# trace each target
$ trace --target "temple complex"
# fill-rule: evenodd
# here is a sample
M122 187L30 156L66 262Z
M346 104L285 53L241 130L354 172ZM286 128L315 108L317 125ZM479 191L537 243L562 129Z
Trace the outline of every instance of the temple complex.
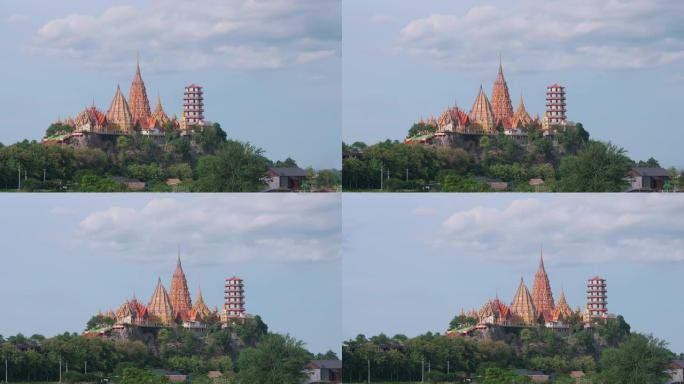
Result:
M587 281L587 302L583 313L578 305L574 311L568 303L563 288L556 304L554 301L551 286L544 264L543 255L540 255L539 266L535 275L533 286L531 294L522 276L509 306L501 301L497 293L496 298L488 301L477 311L473 309L466 313L462 308L460 315L475 320L461 328L451 329L445 333L449 336L468 335L474 331L494 327L533 327L542 326L562 332L568 332L571 322L580 322L586 327L591 327L594 321L598 319L611 319L615 317L608 313L606 280L600 277L593 277Z
M543 120L537 115L533 118L527 110L521 92L519 102L514 112L507 82L504 75L503 65L500 58L498 72L492 87L491 98L488 98L481 85L470 111L467 115L456 105L447 107L437 118L433 117L418 120L415 124L421 124L430 128L404 140L406 144L421 144L446 143L451 142L454 136L471 136L475 138L486 135L496 135L500 132L513 138L520 143L526 143L529 129L541 129L544 136L553 138L557 131L574 124L567 120L566 111L565 87L555 84L547 87L546 98L546 107Z
M183 118L180 122L175 115L170 119L162 105L160 96L158 93L154 111L151 110L145 83L142 77L140 65L138 60L127 100L118 84L114 96L106 113L99 110L94 103L87 107L74 118L70 117L63 120L59 117L55 124L67 125L73 128L43 139L43 144L65 144L73 137L92 135L129 135L137 132L153 138L160 138L164 136L167 128L178 130L181 135L189 135L193 133L190 128L194 126L203 127L213 124L204 119L204 100L202 86L192 85L185 87L183 103Z
M114 320L113 329L123 329L130 326L147 327L170 327L181 325L186 328L205 329L208 322L220 322L224 328L237 321L243 322L250 317L245 310L244 287L243 280L238 277L232 277L226 280L225 302L221 314L217 308L211 310L207 306L202 295L202 290L198 289L197 297L193 306L191 299L187 282L180 259L180 255L178 255L176 267L171 279L170 291L166 290L161 278L158 278L155 288L147 305L140 303L135 296L131 300L126 299L116 311L110 310L105 313L98 311L98 315ZM103 330L85 332L89 335L102 334Z

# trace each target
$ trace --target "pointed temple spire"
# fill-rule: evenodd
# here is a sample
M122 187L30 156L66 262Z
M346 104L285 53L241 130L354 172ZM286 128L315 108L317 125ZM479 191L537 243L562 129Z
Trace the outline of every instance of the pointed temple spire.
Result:
M133 80L128 99L133 120L133 125L143 125L151 115L150 107L144 82L142 78L139 63L139 57L137 60L136 73Z
M176 313L183 315L193 308L187 284L187 281L183 271L179 253L177 260L177 265L171 281L170 296L171 303Z
M148 310L151 315L155 316L160 323L167 325L171 324L175 321L176 315L170 300L168 294L163 285L160 278L158 278L158 282L149 304L148 306Z
M198 290L198 295L195 304L191 310L191 314L196 320L200 320L205 319L211 316L211 312L204 302L202 295L201 286Z
M540 255L540 261L538 271L536 272L533 287L532 296L535 306L539 314L549 314L555 307L552 293L549 280L545 270L543 258L543 250Z
M111 124L114 124L119 131L126 132L130 132L132 129L132 116L127 102L120 89L120 86L117 84L116 92L106 116L107 121Z
M521 92L519 103L515 113L514 113L512 126L515 128L518 127L526 127L532 124L533 120L525 109L523 96Z
M562 315L566 319L570 318L574 314L571 308L568 304L565 297L564 290L562 288L558 302L554 310L554 318L558 318Z
M520 284L517 290L510 307L512 314L517 317L517 320L524 324L533 324L537 317L535 307L531 296L526 286L522 277L521 276Z
M503 69L500 54L499 61L499 70L495 82L494 81L491 97L491 102L497 124L502 124L506 125L513 116L513 109L506 81L503 73Z
M495 127L496 119L491 105L481 85L477 96L469 115L471 121L478 124L486 131L493 131Z

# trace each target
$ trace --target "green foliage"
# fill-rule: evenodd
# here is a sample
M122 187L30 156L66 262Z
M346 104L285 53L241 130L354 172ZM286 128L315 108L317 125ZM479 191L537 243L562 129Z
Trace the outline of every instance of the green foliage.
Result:
M424 123L416 123L410 128L408 132L407 137L412 137L419 134L426 133L430 133L435 132L437 128L433 125Z
M259 191L265 186L264 180L269 162L263 155L263 150L245 143L229 140L215 154L200 158L197 169L198 179L196 185L196 191L207 192L240 192Z
M473 326L477 324L477 319L470 317L466 315L456 315L451 321L449 324L449 329L456 329L465 327L469 326Z
M86 329L86 330L90 330L98 328L105 327L113 326L115 322L115 320L111 318L100 315L98 315L91 317L91 319L87 322Z
M448 174L443 180L441 184L441 192L487 192L491 191L491 187L487 183L479 182L473 177L464 177L454 174Z
M227 137L227 133L221 128L220 124L216 123L209 127L194 127L194 133L192 136L193 140L201 149L207 153L212 153L221 148L226 141Z
M262 338L256 346L245 349L241 352L238 361L239 372L238 379L241 384L300 384L306 376L303 369L309 358L309 354L303 347L303 343L287 335L269 334Z
M589 141L576 155L564 157L561 161L559 173L561 178L560 183L561 190L565 192L616 192L623 191L627 185L625 178L627 173L631 166L631 160L624 154L625 150L610 143L606 144L596 141Z
M672 358L671 352L666 349L666 343L650 335L630 334L624 343L617 347L604 349L600 357L600 378L606 383L664 383L668 376L665 372Z
M109 177L104 176L102 177L94 175L89 174L83 176L80 180L77 190L81 192L123 192L127 190L127 188L125 184L117 182L113 180Z
M155 181L159 182L164 180L165 176L164 172L161 167L157 164L130 164L126 169L126 176L131 178L136 179L143 181L148 181L152 182Z
M485 372L483 384L516 384L531 383L532 381L527 377L519 375L514 372L499 368L488 368Z
M69 133L73 131L74 127L70 125L66 124L58 123L52 123L46 130L45 137L51 136L57 134Z
M257 315L253 318L249 318L245 319L244 323L238 321L234 326L235 332L246 345L254 346L260 339L268 333L268 326L263 321L259 315Z
M275 162L274 167L279 168L297 168L298 166L296 162L296 161L289 157L286 160L282 161L279 160Z
M635 165L638 167L658 168L660 167L660 165L658 161L652 157L651 157L646 161L640 161Z
M125 368L123 372L121 379L119 380L119 384L161 384L170 382L168 378L161 376L157 375L151 371L146 369L130 368Z

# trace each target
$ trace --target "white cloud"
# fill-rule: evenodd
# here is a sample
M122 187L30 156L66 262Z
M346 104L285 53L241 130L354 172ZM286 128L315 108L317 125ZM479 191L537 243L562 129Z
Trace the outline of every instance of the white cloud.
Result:
M30 18L26 15L22 14L12 14L6 18L6 21L11 24L15 24L27 22Z
M280 0L268 1L246 0L212 0L208 1L156 0L145 6L113 6L98 14L70 14L47 22L38 29L33 52L66 57L91 66L104 67L128 67L138 50L150 66L166 70L206 68L213 67L251 70L281 68L327 58L339 50L341 35L340 3L335 0Z
M442 65L460 68L473 68L490 67L499 52L503 52L508 69L542 70L584 67L607 69L633 69L667 64L672 61L681 59L681 52L684 48L684 37L681 33L681 26L684 21L684 3L664 0L612 0L600 2L589 0L576 0L560 2L548 2L541 0L526 0L508 8L489 5L475 6L460 14L434 14L410 21L401 31L398 43L394 51L431 59Z
M74 246L91 248L94 254L112 254L122 258L148 262L167 261L170 254L174 254L178 243L185 249L183 256L188 262L209 263L228 261L266 260L281 262L313 262L333 260L339 257L340 230L339 195L297 195L261 196L253 195L211 195L184 201L168 198L150 200L142 209L116 206L91 213L82 219L72 237Z
M588 263L612 261L684 262L684 223L681 219L684 208L684 200L662 195L640 196L627 196L617 199L610 195L595 195L589 196L569 195L546 201L531 198L515 200L503 208L475 207L454 213L442 223L437 245L456 249L465 254L471 252L478 254L485 259L504 261L526 260L542 242L554 261L569 263ZM461 254L457 250L454 255Z

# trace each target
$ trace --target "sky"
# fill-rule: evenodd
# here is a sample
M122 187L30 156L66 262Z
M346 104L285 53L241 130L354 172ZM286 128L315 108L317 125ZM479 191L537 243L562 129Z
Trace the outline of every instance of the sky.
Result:
M279 161L291 156L302 167L328 168L340 166L341 98L341 6L339 0L277 0L266 2L250 0L163 0L141 1L126 0L49 2L37 0L4 0L0 6L0 46L4 55L0 66L0 143L9 144L25 139L40 140L48 126L59 117L75 116L94 101L97 107L104 111L108 109L119 83L127 98L139 53L142 76L153 109L158 93L167 114L181 116L183 87L192 83L203 85L205 93L205 119L221 123L230 138L249 142L264 149L269 158Z
M244 279L247 313L260 315L272 331L289 334L306 343L306 348L314 353L341 350L340 194L308 196L292 195L219 194L183 195L167 198L152 194L43 194L39 200L32 195L9 194L0 199L0 207L4 218L0 238L3 248L0 287L4 311L0 319L0 333L6 337L20 332L28 336L36 333L51 336L65 332L82 332L87 321L100 310L116 309L127 299L135 297L147 305L160 276L167 290L176 265L178 246L193 303L201 286L205 303L212 309L222 304L224 278L238 276Z
M584 308L586 281L597 275L607 279L609 313L622 314L634 331L652 334L670 343L669 348L676 353L684 353L684 339L679 320L684 314L681 304L681 277L684 273L684 200L675 195L585 194L545 194L532 196L523 194L430 194L428 198L423 194L344 194L343 199L343 300L343 335L346 341L361 333L369 337L383 332L388 335L402 334L412 337L429 331L443 333L454 316L465 310L476 309L497 296L506 303L510 303L522 277L531 290L542 252L555 301L563 289L570 306Z
M437 116L454 103L469 112L481 84L489 97L497 73L500 53L511 98L515 109L522 93L528 113L543 116L545 90L547 85L559 83L567 87L568 119L582 123L594 139L611 142L626 149L629 156L636 160L646 160L653 155L664 166L684 167L680 145L684 138L677 112L684 101L684 2L664 0L571 0L556 3L540 0L439 1L345 0L343 10L343 141L348 142L361 141L372 143L385 139L402 140L412 124L422 117Z

